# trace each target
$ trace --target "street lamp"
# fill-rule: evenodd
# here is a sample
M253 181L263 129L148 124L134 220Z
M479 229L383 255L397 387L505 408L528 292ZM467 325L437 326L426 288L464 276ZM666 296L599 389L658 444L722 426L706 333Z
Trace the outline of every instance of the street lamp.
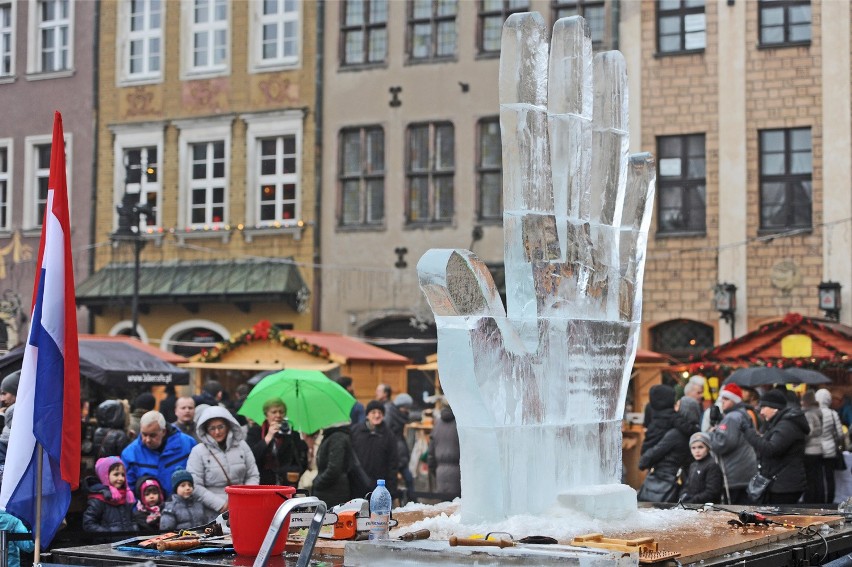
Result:
M714 288L714 307L720 314L720 318L730 324L731 332L731 339L735 338L735 323L736 301L736 285L729 283L718 283Z
M117 230L111 235L111 240L115 243L129 242L133 244L134 260L133 293L131 307L131 335L139 338L138 329L140 263L141 252L146 243L139 230L139 223L143 215L147 217L153 215L153 211L150 206L139 202L141 190L140 184L132 183L133 167L126 152L124 162L125 171L124 192L121 204L117 206L118 220Z
M841 307L841 284L837 282L828 281L830 282L821 282L818 287L819 301L819 308L825 312L825 317L839 322L839 315Z

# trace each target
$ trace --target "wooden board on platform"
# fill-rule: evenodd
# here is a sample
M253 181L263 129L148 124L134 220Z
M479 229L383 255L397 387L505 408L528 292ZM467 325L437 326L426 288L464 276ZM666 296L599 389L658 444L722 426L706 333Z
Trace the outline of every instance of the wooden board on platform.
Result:
M736 518L736 514L720 511L702 512L702 521L698 527L686 526L682 529L668 530L664 533L640 530L630 531L630 538L653 537L659 542L660 549L679 553L681 564L695 563L704 559L709 559L771 543L780 542L795 537L798 533L798 528L812 526L817 530L822 524L843 525L843 516L809 516L797 515L771 516L772 520L798 526L794 528L775 525L771 526L750 526L746 528L734 528L728 525L729 520Z

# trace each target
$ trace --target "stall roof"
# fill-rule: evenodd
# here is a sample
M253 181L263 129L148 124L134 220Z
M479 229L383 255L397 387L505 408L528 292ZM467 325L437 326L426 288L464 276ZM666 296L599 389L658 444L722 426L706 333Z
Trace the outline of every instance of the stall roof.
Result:
M358 338L332 333L315 331L304 331L288 330L284 333L328 350L332 359L342 364L354 361L379 361L389 363L411 364L411 360L406 357L376 346L369 344Z
M797 313L788 313L783 318L763 324L755 330L731 341L706 351L695 358L701 362L724 363L733 366L751 366L757 361L768 362L787 360L792 357L785 357L781 348L782 339L791 335L804 335L810 339L811 354L803 358L815 361L830 362L846 365L852 354L852 327L827 319L803 316Z
M152 347L132 337L87 335L79 335L80 375L102 385L132 386L145 385L185 385L189 383L189 372L172 364L186 362L184 357ZM18 345L0 359L0 375L5 375L13 371L20 369L24 353L24 345Z

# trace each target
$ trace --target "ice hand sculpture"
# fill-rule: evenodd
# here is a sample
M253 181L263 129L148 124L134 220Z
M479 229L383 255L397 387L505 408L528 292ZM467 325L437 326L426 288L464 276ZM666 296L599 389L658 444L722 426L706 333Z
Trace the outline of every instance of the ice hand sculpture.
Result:
M457 418L461 445L462 521L471 522L525 513L538 514L576 491L586 491L589 501L603 502L605 493L630 491L625 506L636 508L635 492L621 484L621 424L628 381L637 346L641 309L641 288L655 177L654 160L648 153L629 156L625 61L619 51L593 55L589 31L581 16L557 20L548 56L547 30L539 13L510 15L503 28L499 86L504 175L504 236L507 314L486 266L468 250L429 250L418 263L420 285L436 317L440 379Z

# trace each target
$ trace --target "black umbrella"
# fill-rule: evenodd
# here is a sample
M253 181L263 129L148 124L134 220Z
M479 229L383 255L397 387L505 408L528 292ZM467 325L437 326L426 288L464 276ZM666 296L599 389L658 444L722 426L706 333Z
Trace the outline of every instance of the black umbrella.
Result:
M815 385L828 384L832 382L830 378L820 372L813 370L796 367L784 368L784 372L790 376L787 383L796 384L802 383L804 384Z
M724 380L724 384L733 383L743 387L754 388L758 386L763 386L775 384L785 384L790 382L790 375L780 368L774 367L769 367L760 366L754 367L738 368Z

